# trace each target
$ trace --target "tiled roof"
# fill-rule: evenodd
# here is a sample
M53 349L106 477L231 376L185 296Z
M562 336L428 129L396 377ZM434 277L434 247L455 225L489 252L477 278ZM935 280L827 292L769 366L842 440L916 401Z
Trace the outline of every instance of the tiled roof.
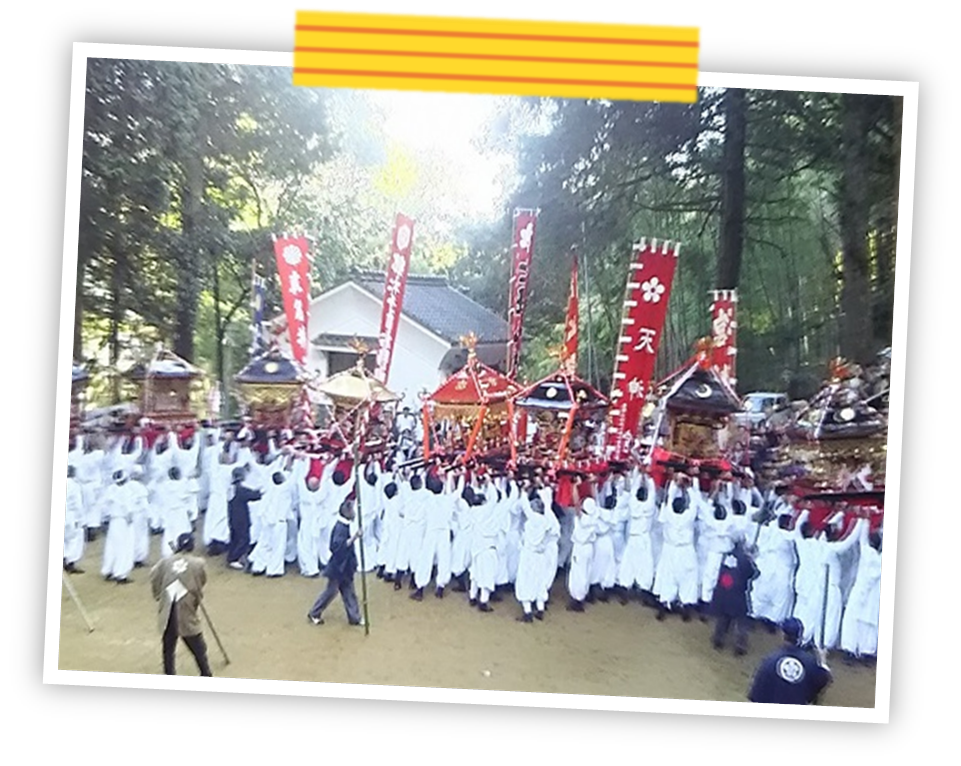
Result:
M440 276L408 275L403 304L403 313L411 319L452 344L459 342L461 338L473 332L480 343L507 342L509 334L507 321L450 286L446 278ZM383 272L357 271L351 280L379 299L383 299L385 276Z

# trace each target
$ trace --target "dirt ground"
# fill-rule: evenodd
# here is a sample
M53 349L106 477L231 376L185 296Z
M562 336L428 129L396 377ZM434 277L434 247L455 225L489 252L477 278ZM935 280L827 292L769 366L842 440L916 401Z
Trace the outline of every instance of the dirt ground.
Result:
M256 578L227 568L221 557L208 559L207 609L232 660L226 667L209 630L205 631L213 672L217 676L263 679L706 700L744 701L754 670L763 656L778 646L779 638L759 628L751 634L749 654L738 659L729 648L720 653L711 647L711 623L685 622L674 616L658 624L654 611L635 602L588 605L585 613L567 612L565 583L558 578L544 622L519 623L520 605L507 593L488 615L468 607L465 594L448 592L440 601L429 592L420 604L372 575L367 576L370 635L365 637L363 628L349 626L339 597L328 609L323 626L310 625L305 614L327 581L301 577L294 564L283 578ZM74 603L63 588L58 666L64 670L162 674L160 639L147 569L136 569L128 586L104 581L99 572L103 537L88 545L80 565L86 573L70 577L96 628L89 634ZM874 707L876 680L873 668L847 666L836 656L831 663L836 679L823 698L824 706ZM197 674L194 660L181 641L177 653L178 673ZM152 561L159 556L159 537L152 538ZM360 598L360 575L355 584Z

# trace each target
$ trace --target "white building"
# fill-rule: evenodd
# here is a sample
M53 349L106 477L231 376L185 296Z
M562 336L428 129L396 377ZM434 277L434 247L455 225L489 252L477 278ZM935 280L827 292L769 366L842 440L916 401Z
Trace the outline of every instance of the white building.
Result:
M503 370L509 331L506 321L450 286L444 276L408 275L387 387L406 398L401 404L419 408L419 394L431 392L453 372L462 367L466 360L466 352L461 345L461 338L473 332L478 338L477 353L482 362ZM307 367L327 378L354 365L358 357L350 344L356 339L364 342L369 350L367 366L373 372L383 301L384 274L380 272L356 272L349 280L313 298L309 305L308 334L310 341L307 360ZM283 353L289 353L289 338L285 325L278 341Z

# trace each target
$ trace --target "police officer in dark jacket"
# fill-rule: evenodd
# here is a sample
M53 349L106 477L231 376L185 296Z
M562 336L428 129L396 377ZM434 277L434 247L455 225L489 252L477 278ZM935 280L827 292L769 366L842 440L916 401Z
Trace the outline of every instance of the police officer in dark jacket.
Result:
M816 703L823 691L832 680L832 676L820 652L815 656L799 645L804 632L802 621L792 617L787 619L782 625L785 643L781 648L764 659L756 672L748 697L751 702L764 703L805 705Z
M354 498L352 494L342 504L330 538L330 558L324 572L328 580L328 584L308 613L309 620L316 625L323 624L322 613L339 592L344 602L348 620L351 625L362 625L360 610L354 587L354 575L357 569L357 561L354 543L361 532L351 533L350 524L354 517Z
M759 573L743 542L737 540L732 551L723 558L711 604L716 620L713 642L715 649L721 650L733 623L735 629L735 654L739 656L746 653L748 637L748 592L752 581Z

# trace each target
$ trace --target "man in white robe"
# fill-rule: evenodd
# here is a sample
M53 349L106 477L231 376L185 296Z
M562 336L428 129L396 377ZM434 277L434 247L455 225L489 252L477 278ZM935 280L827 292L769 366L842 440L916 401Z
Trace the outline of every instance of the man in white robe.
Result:
M423 543L426 527L426 507L428 491L423 487L423 476L416 474L410 477L410 482L401 484L400 490L403 497L404 521L396 564L397 568L394 578L394 587L399 590L402 586L405 572L411 571L410 590L416 589L413 574L413 569Z
M678 474L668 487L666 500L661 508L658 519L662 526L663 544L655 575L654 592L659 601L657 620L664 620L668 612L678 606L685 622L690 621L692 608L698 601L698 579L697 556L694 544L694 529L699 499L686 476Z
M191 505L196 503L191 487L183 476L179 467L175 465L169 470L168 479L161 487L158 499L161 505L161 514L163 529L163 535L161 545L161 557L166 558L173 555L176 544L181 535L192 533L190 514Z
M84 530L85 514L83 504L83 495L81 487L76 478L76 466L68 464L67 473L66 500L64 531L64 570L73 574L82 574L83 570L76 566L83 556L84 546Z
M103 491L103 507L109 521L108 531L104 543L101 573L106 580L112 580L120 584L130 583L129 577L134 565L134 541L132 531L135 499L132 494L126 474L121 470L113 475L113 483Z
M764 523L758 535L756 565L760 574L751 587L751 615L767 625L769 632L776 632L778 626L791 615L794 599L794 577L797 564L792 528L793 515L789 506L779 506L777 517Z
M583 612L585 600L589 593L596 532L597 504L593 497L580 498L580 482L576 482L574 488L575 516L571 539L572 543L571 560L567 580L569 602L567 607L569 611Z
M453 476L449 474L446 478L446 483L437 477L428 477L428 493L425 508L425 535L414 567L414 581L417 589L411 594L411 598L419 601L423 599L424 588L429 585L434 567L436 564L435 593L436 598L442 598L451 577L451 533L456 497L453 493Z
M310 465L310 458L300 457L295 464L292 480L298 492L299 524L297 540L297 559L301 575L310 578L320 577L320 554L323 505L323 497L320 491L321 479L315 475L308 476Z
M882 534L880 530L870 531L870 525L866 523L860 527L858 538L860 553L855 581L845 607L841 629L840 646L850 659L859 659L871 664L876 658L877 652L880 600Z
M151 511L148 491L142 480L144 473L142 466L134 465L129 474L130 478L128 485L133 513L132 533L134 548L134 567L139 568L145 566L149 560L151 532L150 523ZM157 497L157 502L162 502L161 498ZM161 526L163 522L161 518Z
M618 584L622 589L622 595L626 595L637 589L643 602L651 607L656 603L651 592L653 587L655 564L652 535L652 528L657 516L656 489L653 479L644 471L635 471L627 498L629 513L629 519L626 546L618 570Z
M275 464L276 469L265 489L263 498L260 502L261 508L261 525L259 537L250 555L250 571L255 576L264 574L272 578L283 576L285 572L285 560L288 508L290 501L290 494L285 473L280 466Z
M496 496L496 487L487 483L483 488L484 492L474 493L472 499L472 509L474 517L471 553L469 603L483 612L492 612L489 601L495 587L497 564L497 542L502 530L502 520L498 512Z
M553 582L556 570L551 570L552 558L550 554L551 546L556 551L560 530L559 522L553 512L545 506L542 498L536 491L530 492L526 488L520 492L519 506L524 517L522 532L522 543L515 586L515 598L522 604L523 614L519 619L530 624L534 618L543 621L550 586Z
M94 540L106 514L104 507L100 501L104 488L104 477L103 473L105 458L104 452L99 446L97 435L88 434L84 438L84 451L79 463L77 471L77 479L80 484L83 495L83 503L86 515L85 525L86 529L86 537L88 541Z

